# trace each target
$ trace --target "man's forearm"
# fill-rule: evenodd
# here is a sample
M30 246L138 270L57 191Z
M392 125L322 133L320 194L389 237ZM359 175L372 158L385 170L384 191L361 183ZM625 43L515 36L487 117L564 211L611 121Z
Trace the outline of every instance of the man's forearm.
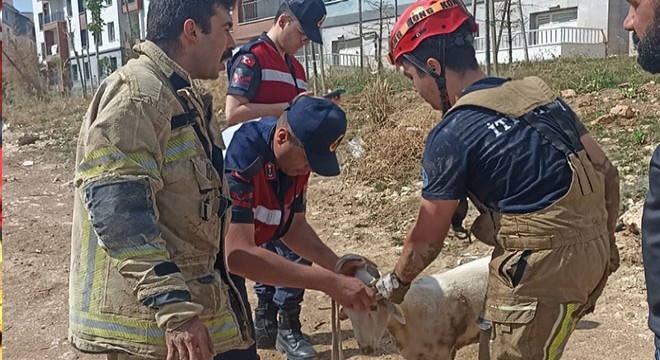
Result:
M232 109L228 108L226 112L227 120L229 125L234 125L258 118L270 116L279 117L289 105L288 103L262 104L254 103L247 103L238 106Z
M405 283L409 283L413 280L432 262L433 262L440 253L444 244L444 239L446 233L440 237L433 239L427 239L431 236L428 234L422 234L414 224L412 229L408 232L400 258L395 267L395 273L398 278Z
M235 250L228 255L227 261L231 272L260 283L276 286L310 289L322 291L326 291L329 284L333 281L336 276L333 272L323 268L315 266L304 266L285 259L272 252L259 247L251 247L246 249L239 249Z
M607 221L607 226L609 234L610 246L610 264L609 271L611 273L617 270L620 264L620 259L618 249L616 243L615 229L618 218L620 203L619 177L617 168L606 158L605 160L599 163L594 163L594 168L598 171L604 174L604 179L606 208L608 216Z
M333 271L339 257L318 237L318 235L306 221L297 227L290 230L289 233L282 238L287 245L295 252L299 255L328 270Z
M618 171L616 167L607 159L604 163L598 164L594 164L594 168L598 171L604 174L606 208L608 213L607 225L610 233L614 233L618 217L620 202L620 191L619 187L620 183Z

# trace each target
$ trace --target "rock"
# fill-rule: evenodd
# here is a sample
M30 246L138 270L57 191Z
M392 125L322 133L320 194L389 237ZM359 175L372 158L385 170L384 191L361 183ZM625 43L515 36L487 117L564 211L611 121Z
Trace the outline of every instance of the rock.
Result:
M592 99L589 97L584 97L580 99L577 104L578 108L586 107L592 105Z
M22 166L29 167L34 165L34 161L29 160L22 162Z
M610 114L606 114L599 117L592 122L592 124L599 124L603 125L604 124L608 124L612 122L615 118L616 117Z
M20 146L22 146L32 144L39 140L39 136L31 134L23 134L18 140L19 147Z
M577 94L575 90L571 89L561 90L561 97L566 99L575 97Z
M643 209L643 201L640 201L631 206L621 217L620 220L626 227L630 232L636 235L639 235L641 230L641 224Z
M611 109L609 114L613 116L626 118L627 119L633 118L635 116L635 112L630 106L626 105L617 105Z

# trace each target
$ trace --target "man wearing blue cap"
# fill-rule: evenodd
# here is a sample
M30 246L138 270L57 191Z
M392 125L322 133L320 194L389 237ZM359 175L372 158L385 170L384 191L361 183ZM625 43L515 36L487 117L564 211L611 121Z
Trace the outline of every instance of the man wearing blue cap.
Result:
M223 132L223 139L227 147L225 158L225 172L233 204L231 222L228 229L225 251L227 264L231 273L265 284L318 290L326 293L345 307L364 310L368 310L373 300L373 292L359 280L351 276L357 267L364 265L363 261L347 262L338 273L334 272L338 259L337 255L322 242L306 220L305 215L307 183L311 170L322 176L339 176L340 168L335 151L345 134L347 123L345 113L329 100L300 95L293 103L290 109L278 117L266 117L232 126ZM307 359L315 357L316 353L309 343L302 338L299 317L300 307L279 310L279 325L275 348L286 353L289 360ZM318 266L307 266L285 259L259 246L280 239L289 247ZM243 295L247 299L244 282L234 281Z
M304 68L293 55L311 41L322 43L320 28L327 13L323 0L287 0L281 4L271 28L257 39L241 47L227 66L229 79L229 83L226 100L226 115L229 125L233 125L257 118L268 116L279 117L295 98L301 94L309 95ZM304 289L270 286L257 283L255 289L258 299L258 303L255 312L255 339L257 348L274 348L278 327L277 314L285 309L291 314L299 314L304 295ZM263 246L289 260L303 264L312 265L309 261L290 250L279 239L267 243ZM301 333L295 332L290 334L292 348L312 350L309 338Z
M296 96L308 90L304 68L294 56L300 49L311 41L322 44L320 29L327 13L323 0L287 0L281 4L272 27L258 38L242 46L227 65L229 80L225 110L228 123L232 125L264 116L280 116Z

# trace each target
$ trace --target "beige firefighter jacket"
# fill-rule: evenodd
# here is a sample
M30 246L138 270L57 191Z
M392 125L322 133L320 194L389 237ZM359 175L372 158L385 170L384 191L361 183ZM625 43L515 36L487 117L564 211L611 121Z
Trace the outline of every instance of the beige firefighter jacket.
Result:
M236 314L232 310L229 297L235 288L221 280L220 271L215 268L216 257L223 244L228 212L224 224L221 216L227 208L226 183L210 161L201 139L208 143L216 139L215 145L222 149L221 137L212 137L203 119L207 109L198 90L194 89L189 75L154 44L147 41L134 48L139 56L111 75L100 85L84 118L77 146L74 208L71 250L69 338L74 347L86 352L122 352L146 358L164 358L166 354L164 329L176 327L198 315L207 327L216 353L246 347L251 343L244 320L247 314L243 305ZM184 113L184 106L191 109L193 123L173 128L172 118Z

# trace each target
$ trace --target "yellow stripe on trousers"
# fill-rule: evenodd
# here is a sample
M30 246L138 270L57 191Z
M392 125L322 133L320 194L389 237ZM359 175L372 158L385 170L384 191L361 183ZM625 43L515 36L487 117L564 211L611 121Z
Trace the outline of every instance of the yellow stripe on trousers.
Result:
M566 344L570 336L576 327L578 319L573 317L574 314L578 308L578 304L573 303L569 304L560 304L561 309L560 314L555 325L555 328L553 332L554 336L549 339L550 346L546 348L546 360L556 360L561 358Z

